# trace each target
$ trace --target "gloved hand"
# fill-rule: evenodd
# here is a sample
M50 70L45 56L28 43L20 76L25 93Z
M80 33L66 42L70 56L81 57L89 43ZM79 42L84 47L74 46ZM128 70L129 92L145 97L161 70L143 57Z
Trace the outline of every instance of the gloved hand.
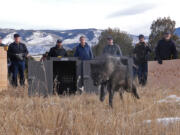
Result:
M163 64L163 61L162 60L158 60L159 65L160 64Z
M15 54L17 60L23 61L24 59L25 58L23 53L19 54Z

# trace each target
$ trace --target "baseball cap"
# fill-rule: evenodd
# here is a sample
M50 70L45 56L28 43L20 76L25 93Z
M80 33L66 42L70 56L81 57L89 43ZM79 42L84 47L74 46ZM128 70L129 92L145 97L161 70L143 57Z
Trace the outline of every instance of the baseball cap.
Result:
M14 34L14 38L17 38L21 36L18 34Z
M108 40L113 40L113 37L112 36L108 36L107 39Z
M60 38L59 40L58 38L57 43L62 43L63 42Z
M139 39L145 38L145 36L141 34L140 36L139 34Z

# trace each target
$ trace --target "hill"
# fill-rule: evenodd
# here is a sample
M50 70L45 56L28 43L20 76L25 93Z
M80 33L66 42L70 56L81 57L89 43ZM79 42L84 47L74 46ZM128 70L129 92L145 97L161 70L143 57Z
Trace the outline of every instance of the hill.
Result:
M0 29L0 35L3 39L3 43L7 44L11 44L9 43L13 42L13 35L16 33L20 34L24 43L28 46L28 49L31 55L41 54L47 51L53 46L56 44L57 39L63 39L64 41L64 45L65 49L72 49L78 45L79 39L81 35L83 35L87 37L87 40L88 44L92 46L97 44L98 40L98 38L100 35L102 31L103 30L91 29L85 29L67 30L23 30L5 29Z
M93 46L97 44L98 43L98 39L101 34L101 32L104 30L92 29L84 29L64 30L24 30L4 29L0 29L0 35L3 39L3 43L7 44L11 44L9 43L13 42L13 35L16 33L20 34L22 37L23 42L26 44L31 55L36 55L46 53L44 52L49 51L50 47L54 46L56 44L56 40L58 39L62 39L64 40L63 43L66 50L70 50L74 48L78 45L79 41L79 37L82 35L86 36L87 40L87 43L91 46ZM137 43L138 41L138 36L129 34L131 35L128 35L133 38L133 43ZM148 41L148 36L147 39Z

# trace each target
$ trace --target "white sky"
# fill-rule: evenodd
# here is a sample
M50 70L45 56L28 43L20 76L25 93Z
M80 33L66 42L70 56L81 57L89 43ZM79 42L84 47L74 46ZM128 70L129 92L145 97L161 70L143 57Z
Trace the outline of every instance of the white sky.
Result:
M180 26L180 0L0 0L0 28L28 29L68 29L87 28L91 28L104 29L110 27L114 28L117 27L129 33L136 34L149 34L150 30L150 26L153 20L159 17L165 17L169 16L177 22L176 27Z

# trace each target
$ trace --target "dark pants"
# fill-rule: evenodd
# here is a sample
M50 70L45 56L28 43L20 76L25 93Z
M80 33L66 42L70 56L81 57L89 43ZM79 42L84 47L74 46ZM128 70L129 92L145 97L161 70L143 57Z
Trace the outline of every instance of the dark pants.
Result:
M138 68L134 67L133 68L133 79L135 79L137 77L138 73Z
M147 81L148 73L148 64L146 61L145 63L139 64L138 67L138 75L139 83L143 85L146 85Z
M13 77L12 82L13 86L17 87L18 85L17 80L18 72L20 76L20 85L23 86L25 81L24 77L25 63L24 61L15 61L13 62L12 63L13 68L12 71L13 75L12 79Z

